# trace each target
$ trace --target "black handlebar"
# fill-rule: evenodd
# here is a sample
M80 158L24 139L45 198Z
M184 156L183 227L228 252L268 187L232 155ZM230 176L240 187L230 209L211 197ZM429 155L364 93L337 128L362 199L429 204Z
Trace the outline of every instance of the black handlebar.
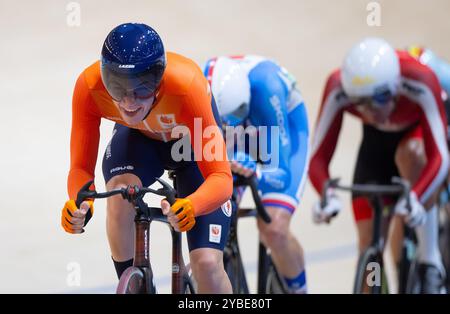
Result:
M258 215L264 222L269 223L271 222L271 219L265 208L263 204L257 188L257 184L255 175L252 176L247 178L243 176L235 174L236 178L234 181L234 186L236 187L243 186L247 186L250 188L252 196L256 206L256 210Z
M163 180L159 178L155 178L163 187L156 190L151 188L141 188L137 186L126 186L128 187L100 193L89 189L94 181L87 182L80 190L77 195L76 204L79 209L82 202L88 199L95 199L106 198L111 196L120 194L125 199L133 203L143 198L146 193L150 193L162 196L166 198L170 205L174 204L176 200L176 190ZM265 209L258 192L256 180L255 176L247 178L236 174L237 178L234 183L235 186L249 186L255 203L258 216L262 218L264 222L269 223L271 222L271 218Z
M339 180L341 179L337 178L331 179L327 181L323 189L321 197L321 207L324 208L328 202L327 197L327 193L328 189L332 188L345 191L349 191L368 196L396 195L399 195L406 198L407 207L410 212L411 208L409 195L411 188L410 183L406 180L399 177L394 177L391 179L392 185L365 184L356 184L349 186L340 185Z
M89 189L93 182L93 181L87 182L80 190L77 195L76 204L79 209L81 203L87 199L93 199L106 198L111 196L120 194L125 199L132 203L143 198L146 193L150 193L162 196L166 198L170 205L174 204L176 200L176 190L163 180L159 178L155 178L163 187L158 189L146 188L141 188L137 186L128 186L125 188L118 189L106 192L98 193L94 190Z

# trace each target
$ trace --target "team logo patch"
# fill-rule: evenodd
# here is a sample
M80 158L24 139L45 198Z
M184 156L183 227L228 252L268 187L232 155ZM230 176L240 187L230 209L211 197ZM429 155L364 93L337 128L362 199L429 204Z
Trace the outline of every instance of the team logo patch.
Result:
M222 205L221 204L221 208L223 212L227 217L231 217L232 213L232 205L230 200L227 201L227 202Z
M222 226L220 225L214 224L210 224L209 227L209 242L216 243L220 243L221 239L221 230Z
M165 129L174 127L176 125L175 116L174 114L159 114L158 116L157 114L157 119L160 125Z

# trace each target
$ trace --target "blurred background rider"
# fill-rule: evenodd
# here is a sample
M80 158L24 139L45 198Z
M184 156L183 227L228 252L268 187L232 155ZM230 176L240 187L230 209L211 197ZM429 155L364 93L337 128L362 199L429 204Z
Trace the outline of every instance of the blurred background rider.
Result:
M400 176L410 181L412 185L412 190L409 196L412 210L406 209L406 199L391 199L395 204L394 226L402 226L402 220L417 231L419 271L423 289L429 293L442 293L445 275L438 243L438 213L436 203L437 193L447 174L449 161L446 139L446 117L442 99L442 89L434 72L404 51L395 51L385 40L378 38L367 38L354 45L345 58L341 68L331 73L325 87L320 111L315 130L309 174L315 190L320 194L330 176L329 165L337 143L344 113L349 113L361 120L363 128L363 138L360 146L354 173L353 183L358 184L372 183L379 184L389 184L393 176ZM373 215L371 206L366 198L353 193L352 202L357 227L360 254L370 245ZM324 208L318 201L313 208L315 222L320 223L328 221L342 209L342 203L334 190L330 189L326 192L330 201Z
M303 248L290 230L291 219L301 199L307 175L309 130L307 114L303 98L298 90L295 78L274 61L264 57L252 55L231 57L223 56L211 59L205 64L204 73L211 85L225 129L238 126L248 127L245 133L225 134L232 172L248 177L255 172L257 162L264 165L258 173L258 188L262 194L262 202L273 221L268 225L258 218L258 227L262 243L270 249L272 258L278 270L282 274L291 293L307 293L307 287ZM233 145L230 136L234 138L234 134L238 134L238 140L252 142L249 138L258 137L259 148L244 146L244 149ZM250 127L267 127L266 137L262 132L258 133ZM275 143L270 142L274 131L271 127L277 127ZM273 155L269 161L261 155L266 151Z

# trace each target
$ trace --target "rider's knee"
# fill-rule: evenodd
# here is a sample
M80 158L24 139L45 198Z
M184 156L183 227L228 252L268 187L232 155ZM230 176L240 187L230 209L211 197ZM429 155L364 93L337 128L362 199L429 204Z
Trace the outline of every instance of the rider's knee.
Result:
M410 139L400 144L396 150L395 157L395 162L399 169L401 175L413 181L420 175L422 169L426 162L426 157L424 148L423 141L416 139Z
M111 178L106 184L107 190L109 191L111 190L123 188L129 185L138 185L136 186L142 187L142 183L140 179L135 175L130 173L126 173L124 174L118 175Z
M360 253L361 253L370 246L372 239L372 227L373 221L370 219L363 219L365 220L361 220L357 221L358 239L358 248Z
M119 220L130 217L135 214L133 213L131 204L126 200L125 200L119 195L112 197L108 198L107 205L108 219ZM142 186L140 179L136 176L132 174L125 174L121 175L115 176L108 181L106 185L108 191L109 191L126 187L129 185L136 185L140 187Z
M359 237L358 248L358 250L360 254L362 253L370 246L371 242L371 236L369 235L364 235Z
M208 279L213 277L214 275L223 270L223 260L222 262L223 256L218 250L216 255L210 250L204 250L200 249L195 251L195 257L191 256L191 265L193 273L196 279L200 281L208 280Z
M264 225L263 226L264 222L260 223L259 226L260 234L262 242L269 248L276 248L285 246L289 236L289 229L287 224L274 220L269 224Z

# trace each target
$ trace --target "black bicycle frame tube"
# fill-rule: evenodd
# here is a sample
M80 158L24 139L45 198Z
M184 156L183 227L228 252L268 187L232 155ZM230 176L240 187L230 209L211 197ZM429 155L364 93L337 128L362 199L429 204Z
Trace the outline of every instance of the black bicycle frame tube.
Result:
M238 186L249 186L255 205L256 212L258 217L262 219L266 223L270 223L271 219L264 206L259 195L258 191L255 177L246 178L238 175L238 178L233 185ZM259 239L258 256L258 268L257 289L258 293L265 293L265 288L267 279L267 275L269 271L269 260L268 256L267 249ZM237 219L238 213L236 213L236 220L235 225L237 229ZM236 236L236 244L237 242L237 234ZM245 282L246 287L248 282ZM240 259L240 252L239 257ZM245 279L245 272L244 277Z
M269 261L267 252L267 248L261 243L263 242L259 242L258 255L258 271L257 288L258 294L262 294L266 292L265 289L266 287L267 277L269 270Z
M170 227L172 242L172 294L183 294L185 286L185 275L184 277L186 271L182 253L182 234L176 231L171 227ZM173 173L169 173L169 176L172 180L173 186L177 187L177 182L175 173L171 172ZM167 199L172 206L174 204L176 195L172 195L172 197Z
M372 236L372 244L370 244L380 250L382 250L381 243L380 244L381 233L382 211L382 203L380 195L376 195L370 198L372 198L373 209L374 211L374 218Z
M181 233L177 232L172 228L170 228L171 232L172 240L172 294L180 294L184 293L183 288L184 290L184 279L183 275L185 270L184 267L184 263L183 259L181 246L182 242L182 238Z

